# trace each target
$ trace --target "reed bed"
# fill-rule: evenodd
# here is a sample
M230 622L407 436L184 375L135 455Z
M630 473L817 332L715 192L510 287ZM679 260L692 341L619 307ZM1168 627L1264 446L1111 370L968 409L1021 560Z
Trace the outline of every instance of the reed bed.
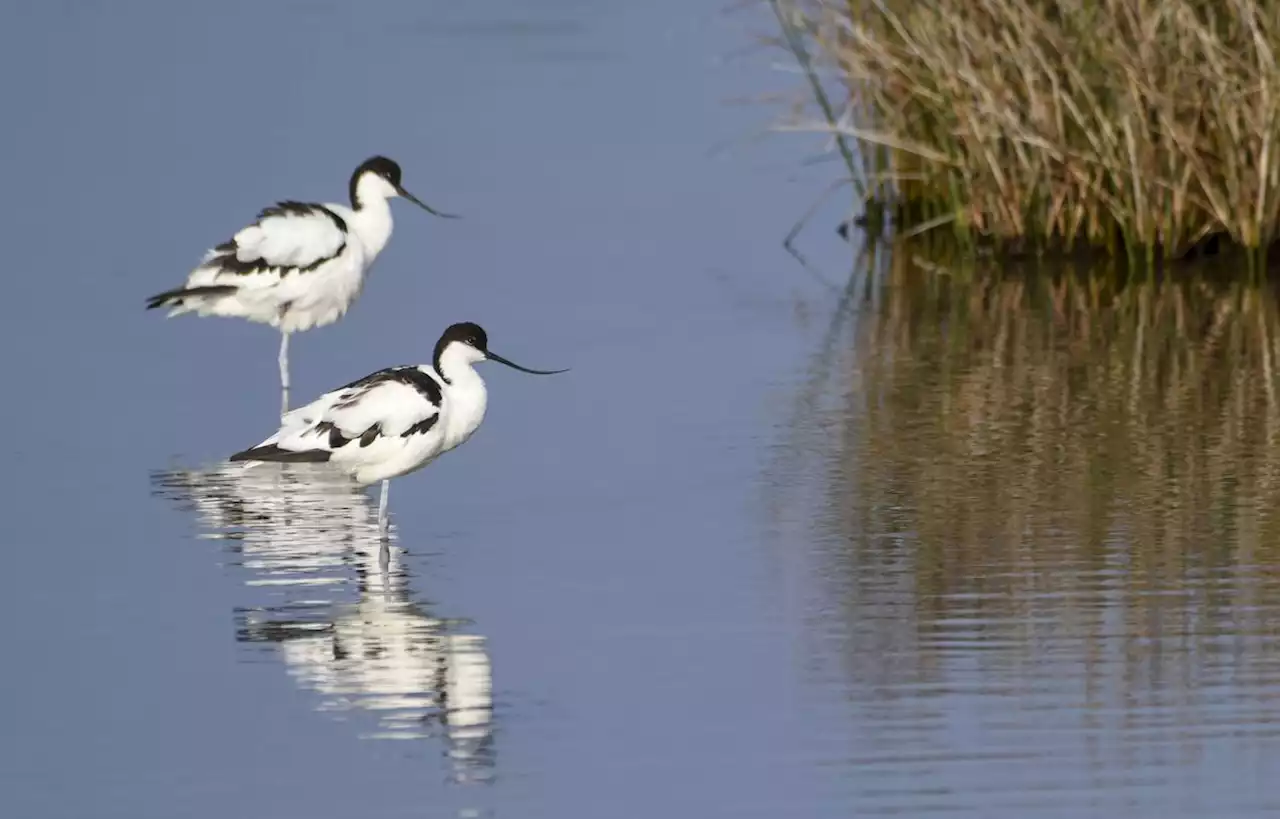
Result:
M1280 0L872 0L771 0L781 25L784 45L801 60L819 104L821 120L802 125L835 133L849 174L869 212L891 212L899 234L941 228L966 243L988 242L998 247L1065 252L1097 250L1132 259L1179 258L1211 239L1262 252L1280 236Z

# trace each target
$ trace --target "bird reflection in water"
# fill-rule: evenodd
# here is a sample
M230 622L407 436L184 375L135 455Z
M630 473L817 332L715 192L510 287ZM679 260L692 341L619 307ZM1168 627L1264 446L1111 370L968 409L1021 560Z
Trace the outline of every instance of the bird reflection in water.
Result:
M321 695L320 710L335 712L365 711L376 715L376 726L363 736L380 739L445 738L455 782L489 781L493 772L491 668L483 636L457 632L466 621L438 618L412 599L401 550L386 541L368 497L345 479L309 464L271 464L248 469L236 463L206 470L157 472L152 479L159 492L198 513L206 538L223 540L250 577L246 585L262 591L263 604L236 609L237 639L242 644L275 647L298 684Z

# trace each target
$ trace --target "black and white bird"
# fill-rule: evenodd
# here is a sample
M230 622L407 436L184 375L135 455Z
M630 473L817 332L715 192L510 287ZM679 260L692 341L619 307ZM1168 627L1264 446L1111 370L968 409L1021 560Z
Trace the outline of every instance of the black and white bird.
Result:
M290 334L333 323L343 316L360 294L366 274L392 235L393 223L389 200L401 195L437 217L458 218L452 214L438 212L411 195L401 184L401 167L391 159L376 155L362 163L352 174L349 183L350 206L284 201L260 211L255 222L237 232L231 239L209 250L183 286L150 297L146 308L170 307L169 317L194 311L199 316L239 317L278 328L282 334L278 360L283 398L283 411L287 410L289 385L288 346Z
M482 423L487 407L487 389L473 365L488 359L531 374L552 375L568 370L535 370L520 366L489 350L486 331L475 323L465 322L449 326L436 343L431 364L400 366L384 369L325 394L314 401L285 414L278 431L259 444L231 456L230 461L326 462L346 471L360 486L382 481L378 518L381 528L386 529L389 479L412 473L465 442Z

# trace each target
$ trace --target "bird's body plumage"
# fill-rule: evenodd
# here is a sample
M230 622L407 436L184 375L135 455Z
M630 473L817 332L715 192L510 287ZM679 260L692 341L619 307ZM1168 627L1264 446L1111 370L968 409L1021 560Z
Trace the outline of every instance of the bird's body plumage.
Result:
M237 317L274 327L285 333L301 332L333 323L344 315L362 291L366 275L389 239L394 226L388 201L379 198L356 209L333 203L282 202L259 213L257 219L225 242L208 251L182 287L151 297L149 307L170 307L169 316L193 312L200 316Z
M481 377L468 366L446 383L430 366L408 365L381 370L326 394L284 415L278 431L255 447L231 457L235 460L322 460L348 472L359 484L369 484L414 472L467 440L482 423L487 405L487 391Z

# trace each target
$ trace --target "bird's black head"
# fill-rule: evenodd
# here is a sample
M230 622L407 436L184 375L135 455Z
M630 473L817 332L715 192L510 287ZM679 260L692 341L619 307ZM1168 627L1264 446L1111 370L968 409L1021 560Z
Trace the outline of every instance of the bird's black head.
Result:
M373 173L385 179L395 187L400 188L402 174L400 166L395 161L383 156L374 156L364 161L355 171L352 178L353 182L365 173Z
M352 174L349 184L349 197L353 208L359 210L363 204L358 195L360 180L367 175L373 175L385 180L398 195L412 202L433 215L444 218L459 218L455 215L437 211L424 203L404 188L401 181L402 177L401 168L395 161L383 156L374 156L364 161Z
M445 331L437 343L434 352L434 365L437 372L449 384L450 380L443 371L442 357L452 344L458 343L475 350L481 354L479 358L464 356L465 360L472 362L483 360L496 361L514 369L533 374L548 375L563 372L565 370L544 371L530 369L514 363L488 349L487 331L474 322L464 322L451 325Z
M460 322L452 325L445 330L440 340L439 346L443 347L455 341L466 344L482 352L487 352L487 333L481 326L472 322Z
M352 174L349 184L349 197L353 207L358 209L360 204L357 195L357 189L360 179L367 174L373 174L386 180L396 190L401 190L401 168L394 160L381 156L374 156L362 162Z

